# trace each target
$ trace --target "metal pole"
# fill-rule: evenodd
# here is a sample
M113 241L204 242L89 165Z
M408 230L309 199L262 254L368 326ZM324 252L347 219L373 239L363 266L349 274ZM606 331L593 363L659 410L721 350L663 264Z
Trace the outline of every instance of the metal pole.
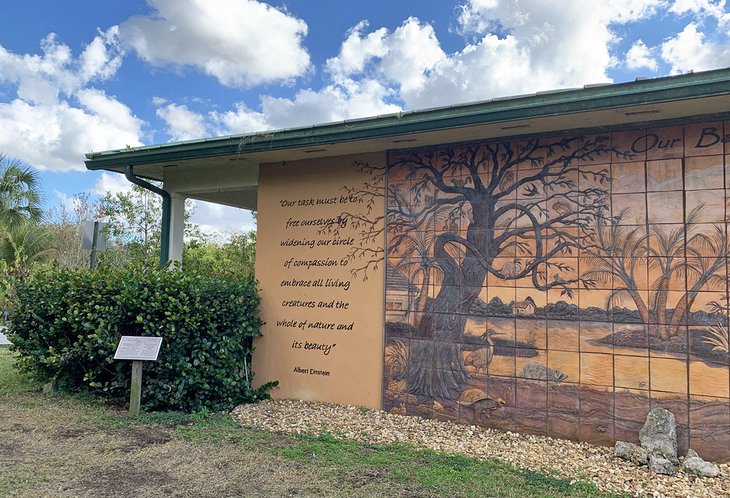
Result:
M170 228L171 210L171 197L169 192L141 179L134 174L134 165L127 165L125 168L125 176L131 182L141 187L151 191L161 196L162 200L161 240L160 257L160 267L163 268L169 259Z
M94 224L91 249L90 267L91 271L94 271L97 265L97 250L99 231L99 221L95 221Z

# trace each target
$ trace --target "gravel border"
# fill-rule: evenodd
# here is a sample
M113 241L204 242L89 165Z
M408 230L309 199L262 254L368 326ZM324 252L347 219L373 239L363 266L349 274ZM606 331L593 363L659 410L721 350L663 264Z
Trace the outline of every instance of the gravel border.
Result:
M325 431L336 437L370 443L406 443L449 453L459 453L481 459L496 458L522 468L538 471L550 469L559 477L592 481L602 490L630 494L635 496L670 497L701 497L730 496L730 464L720 464L721 477L700 479L681 471L674 476L662 476L651 473L646 467L639 468L613 456L613 448L542 436L529 435L396 414L350 406L327 403L286 400L269 400L255 404L237 406L232 413L242 424L292 434L317 434Z

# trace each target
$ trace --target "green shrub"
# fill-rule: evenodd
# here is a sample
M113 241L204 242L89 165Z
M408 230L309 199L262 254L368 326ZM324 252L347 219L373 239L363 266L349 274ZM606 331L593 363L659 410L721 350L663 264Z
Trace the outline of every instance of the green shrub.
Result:
M257 310L259 299L255 282L252 278L236 280L178 271L158 270L147 268L103 269L97 272L54 270L36 274L16 284L16 296L9 338L20 355L19 366L43 382L53 380L61 389L89 389L109 398L121 401L128 399L131 362L114 360L113 356L121 336L162 336L163 340L158 362L144 362L142 401L146 410L170 409L192 411L203 409L223 410L244 402L252 402L266 397L266 391L276 383L269 383L257 389L251 388L250 358L252 351L251 341L259 332L261 322Z

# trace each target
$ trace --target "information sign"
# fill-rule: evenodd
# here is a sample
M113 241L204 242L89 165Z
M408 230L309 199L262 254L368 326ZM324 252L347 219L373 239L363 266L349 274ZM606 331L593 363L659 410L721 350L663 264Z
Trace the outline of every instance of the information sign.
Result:
M162 337L123 336L119 343L115 355L113 359L120 360L156 361L161 347Z

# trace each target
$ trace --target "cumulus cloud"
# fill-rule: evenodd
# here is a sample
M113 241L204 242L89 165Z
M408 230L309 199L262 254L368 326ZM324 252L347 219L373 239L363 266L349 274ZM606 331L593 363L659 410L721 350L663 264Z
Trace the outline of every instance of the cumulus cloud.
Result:
M326 67L337 83L345 83L354 75L365 74L372 78L385 79L396 84L403 91L410 92L422 87L426 78L427 72L446 57L431 25L420 22L416 17L410 17L392 32L383 27L369 33L365 32L368 26L367 22L361 22L351 29L346 40L342 44L338 55L327 60Z
M117 40L117 29L114 27L104 32L100 32L84 49L78 58L74 58L70 48L66 44L59 43L55 34L50 32L40 43L42 54L15 54L0 46L0 83L16 86L19 97L31 103L52 103L60 96L69 96L93 80L102 81L114 75L122 63L123 53L120 49Z
M671 72L674 74L686 72L691 70L698 71L706 70L730 65L730 45L716 41L708 40L704 33L699 30L697 24L691 23L675 36L666 40L661 46L661 56L671 67Z
M156 115L162 119L167 124L167 132L172 141L178 141L203 138L208 136L208 131L205 116L190 110L187 106L170 103L156 109Z
M404 108L415 109L481 100L502 96L609 81L608 70L618 63L612 51L618 40L613 28L627 23L642 20L652 15L664 0L620 0L610 5L598 0L470 0L462 6L458 17L459 31L465 38L464 48L450 53L444 52L432 26L412 16L393 30L382 27L371 28L364 20L349 30L336 55L327 60L325 66L325 85L320 88L301 89L291 98L262 95L256 107L240 101L232 110L211 112L207 115L212 130L222 134L282 128L397 112ZM630 53L630 64L653 68L649 48L638 44Z
M92 188L92 193L102 197L108 193L114 195L120 193L129 193L132 189L132 183L128 181L124 175L115 173L101 172L97 180Z
M660 4L662 0L622 0L610 3L597 0L471 0L462 6L459 21L460 32L470 40L463 49L448 56L434 67L423 90L406 96L408 103L413 106L443 105L455 96L461 101L478 100L501 96L610 81L606 71L615 63L610 50L617 39L612 27L649 17Z
M470 0L461 7L458 17L458 31L466 38L463 49L450 53L443 52L432 26L411 17L392 32L384 28L370 30L367 22L360 23L350 30L337 55L327 61L326 67L335 84L348 88L375 80L385 85L385 103L402 105L408 108L420 108L487 99L495 97L611 81L606 72L617 62L611 51L618 39L613 27L650 17L664 0L624 0L608 3L598 0Z
M127 145L140 145L142 123L129 108L114 97L90 85L103 82L115 75L122 62L123 53L119 47L116 28L101 32L75 57L68 46L59 42L54 34L49 34L41 43L41 54L15 54L0 45L0 87L12 98L0 103L0 149L9 155L19 157L41 169L64 170L83 170L83 155L91 151L123 147Z
M84 169L84 154L88 152L141 145L140 141L142 121L134 116L129 108L114 98L107 95L102 90L86 89L77 93L78 105L74 106L68 101L62 100L52 104L37 104L18 98L6 103L0 103L0 149L12 156L20 158L42 170L47 169L60 171Z
M224 240L233 233L240 233L255 230L256 225L251 212L247 210L230 207L202 201L194 200L194 211L190 222L197 224L204 233L215 236L220 240Z
M284 11L254 0L147 0L156 11L150 15L133 17L120 25L120 37L124 45L137 53L140 58L155 66L194 67L216 78L221 84L232 87L245 87L268 82L287 80L303 75L310 69L310 58L302 42L307 33L306 23Z
M730 23L730 13L725 12L726 0L718 0L714 2L710 0L675 0L669 9L669 12L679 15L690 14L700 17L710 17L715 18L721 25Z
M215 112L210 114L220 134L232 134L326 123L376 115L400 112L401 107L397 104L387 102L391 90L376 80L369 79L356 81L349 80L339 84L328 85L319 90L305 89L298 91L293 98L281 98L269 96L261 96L261 111L255 111L241 103L233 110L222 113Z
M628 51L626 55L626 64L628 68L635 70L645 68L654 71L658 71L658 64L654 57L651 49L641 40L637 40Z

